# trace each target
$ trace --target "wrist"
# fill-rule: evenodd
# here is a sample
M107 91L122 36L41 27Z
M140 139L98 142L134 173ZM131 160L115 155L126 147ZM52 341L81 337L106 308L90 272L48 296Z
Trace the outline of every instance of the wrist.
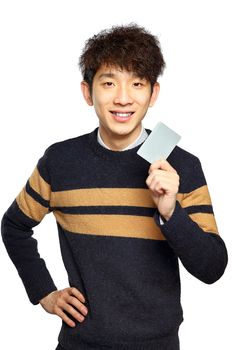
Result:
M160 215L163 221L165 221L165 222L169 220L173 214L175 209L175 206L169 213L165 213L165 214L160 213Z
M43 298L39 300L39 303L42 305L45 300L47 300L47 298L48 298L53 294L57 292L57 290L55 290L50 293L44 296Z

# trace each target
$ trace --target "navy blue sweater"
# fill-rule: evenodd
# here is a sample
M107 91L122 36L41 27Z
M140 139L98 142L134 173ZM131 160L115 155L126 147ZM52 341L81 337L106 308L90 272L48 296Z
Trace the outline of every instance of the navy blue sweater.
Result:
M227 252L223 241L219 236L205 178L198 158L178 147L173 150L168 159L169 163L175 168L180 177L180 184L175 211L170 219L164 225L160 225L158 211L153 202L146 184L150 164L136 154L140 146L122 152L107 150L97 142L97 129L88 134L54 144L48 148L22 190L5 214L2 220L2 236L10 257L17 269L32 303L37 304L44 296L57 289L37 249L37 241L32 237L33 227L40 223L44 216L52 211L56 219L63 259L67 272L70 285L80 290L85 297L88 314L83 322L72 328L63 323L59 338L61 345L68 350L99 349L144 350L175 350L179 348L177 337L179 326L183 320L182 309L180 302L180 283L178 258L192 275L206 283L213 283L221 277L227 264Z

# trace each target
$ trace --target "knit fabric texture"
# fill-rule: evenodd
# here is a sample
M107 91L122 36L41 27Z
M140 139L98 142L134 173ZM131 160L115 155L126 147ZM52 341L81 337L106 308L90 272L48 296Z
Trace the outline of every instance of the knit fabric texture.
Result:
M88 313L83 323L76 322L76 327L72 328L63 323L59 338L60 345L68 350L100 349L139 350L179 350L178 330L183 318L180 296L180 282L178 258L192 275L206 283L213 283L221 277L227 264L227 253L225 245L218 233L208 189L200 162L197 158L179 147L175 148L168 158L168 162L175 168L180 177L180 183L175 210L171 218L161 226L159 219L159 215L146 184L150 164L135 153L140 146L122 152L107 150L97 142L97 128L93 132L71 139L54 144L47 149L24 187L2 218L2 236L10 257L15 265L26 289L30 301L34 304L56 289L55 285L43 259L39 255L32 228L39 224L45 215L52 212L56 218L63 260L67 271L70 285L80 290L85 297Z

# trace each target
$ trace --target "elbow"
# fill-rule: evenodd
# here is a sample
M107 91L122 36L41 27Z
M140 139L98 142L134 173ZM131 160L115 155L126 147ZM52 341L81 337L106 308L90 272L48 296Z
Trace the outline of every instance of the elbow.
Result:
M199 279L206 284L210 285L213 284L219 280L222 276L225 270L225 269L222 271L217 273L211 274L207 275L209 276L200 277Z
M195 261L195 265L194 263L189 261L183 262L184 265L189 272L195 277L201 281L207 284L212 284L216 282L221 278L224 273L227 266L228 260L228 256L226 248L223 243L220 250L219 248L218 251L215 251L215 254L207 255L202 255ZM198 259L198 264L197 262Z
M219 240L215 241L217 243L211 254L210 254L208 258L208 253L206 256L201 267L201 275L199 279L205 283L208 284L212 284L216 282L221 278L224 273L227 266L228 260L228 255L226 247L224 241L218 236L214 238Z
M202 268L200 272L196 277L206 284L212 284L216 282L221 278L225 271L228 262L228 258L227 253L226 251L222 253L221 259L217 259L214 263L210 264L207 264L206 268Z

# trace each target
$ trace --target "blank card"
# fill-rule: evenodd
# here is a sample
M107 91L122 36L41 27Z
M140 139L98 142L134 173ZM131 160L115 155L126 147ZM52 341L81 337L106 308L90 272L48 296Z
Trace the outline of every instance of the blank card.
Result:
M171 129L161 122L159 122L152 131L148 137L139 149L137 153L139 155L146 160L151 164L158 160L162 159L166 159L175 147L180 140L181 136L179 135Z

